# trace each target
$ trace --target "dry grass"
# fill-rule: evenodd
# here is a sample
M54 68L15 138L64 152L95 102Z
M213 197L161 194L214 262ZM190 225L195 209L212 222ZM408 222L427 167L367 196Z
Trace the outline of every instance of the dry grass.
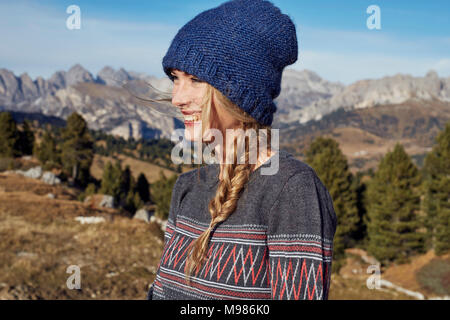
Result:
M422 293L427 296L434 296L441 295L443 293L433 292L428 288L420 283L417 279L417 274L425 267L429 265L432 261L434 262L438 261L445 262L450 265L450 253L437 257L432 249L424 255L419 255L412 258L410 263L395 265L391 266L384 272L383 277L387 280L397 284L410 290L417 291Z
M364 130L358 128L346 127L334 129L330 134L324 134L325 137L331 138L337 141L343 153L351 164L357 159L364 159L365 161L363 168L357 168L350 164L352 173L356 173L357 171L364 170L371 168L375 169L377 167L380 160L388 151L392 151L394 148L396 143L401 143L404 147L406 152L411 156L425 153L429 151L429 148L420 146L414 142L414 139L401 138L393 139L387 139L379 137ZM364 152L364 154L358 153L360 152Z
M51 199L39 194L49 191L43 183L20 177L0 175L0 261L0 299L145 299L148 286L154 279L162 248L162 232L154 225L132 220L117 215L114 210L93 210L74 200ZM81 290L69 290L65 283L70 275L65 271L69 265L78 265L81 270ZM77 216L104 216L107 222L96 224L81 224L73 218ZM15 182L19 190L24 180L29 180L29 186L34 185L34 189L23 191L15 191L9 190ZM36 186L41 184L41 190Z
M423 294L426 298L448 295L449 282L450 276L450 253L437 257L432 249L425 254L412 257L409 263L401 264L395 264L381 269L381 278L405 289ZM412 297L392 289L369 289L366 284L367 279L375 273L367 271L369 266L375 262L370 260L374 258L369 256L364 250L358 249L347 249L347 258L346 263L341 269L338 275L333 275L330 291L329 299L356 299L360 300L371 299L415 299ZM417 280L420 273L421 279ZM361 258L365 255L365 259Z
M373 272L369 273L367 271L370 264L362 259L362 256L367 256L366 251L359 249L346 249L347 257L345 265L340 270L339 274L333 274L330 289L329 299L332 300L410 300L414 298L396 291L383 288L379 289L369 289L366 282ZM381 278L384 279L384 270L382 270Z
M74 189L69 188L62 186L52 186L44 183L38 180L26 178L20 175L12 174L0 173L0 191L9 193L12 192L26 192L34 194L43 196L52 193L59 199L73 200L77 198L79 192Z
M339 275L334 275L333 273L330 288L329 300L415 300L411 297L406 295L392 290L383 289L369 289L366 284L366 278L370 275L366 275L365 278L356 277L352 278L345 278Z
M123 155L119 155L118 157L122 162L122 169L129 165L133 176L136 180L140 173L144 174L149 182L149 183L153 183L159 179L159 172L162 170L166 177L169 177L176 173L174 171L143 161L134 159ZM91 167L91 175L97 179L101 179L103 172L103 170L108 161L114 163L117 161L111 157L107 157L95 155L93 163Z

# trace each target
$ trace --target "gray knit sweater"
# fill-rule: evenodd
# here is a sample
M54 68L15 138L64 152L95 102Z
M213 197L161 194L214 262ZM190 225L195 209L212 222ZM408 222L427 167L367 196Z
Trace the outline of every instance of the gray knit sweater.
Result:
M172 194L170 210L165 236L165 244L155 279L148 292L146 299L327 299L330 283L333 242L337 221L331 197L328 191L310 166L294 157L287 151L280 150L278 154L279 170L275 175L261 175L262 167L270 167L275 155L251 174L247 184L241 193L236 209L230 217L213 230L209 243L207 260L196 275L191 278L191 284L187 285L184 279L184 268L189 244L208 227L211 219L208 209L208 202L213 198L219 182L219 164L209 165L181 174L176 181Z

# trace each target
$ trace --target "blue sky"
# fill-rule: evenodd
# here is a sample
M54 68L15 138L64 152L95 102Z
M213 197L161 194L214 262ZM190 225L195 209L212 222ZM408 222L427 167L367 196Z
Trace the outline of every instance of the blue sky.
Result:
M159 77L163 76L161 61L178 29L203 10L215 7L225 1L209 0L183 0L112 1L72 0L8 1L0 0L0 68L11 69L17 76L26 71L34 80L38 75L48 78L57 70L67 70L78 62L95 75L102 68L107 65L117 69L121 67L133 71L142 72ZM272 0L274 4L291 17L296 25L299 44L299 60L290 67L298 70L307 69L315 71L323 78L348 84L358 80L383 77L399 73L422 76L432 69L438 72L440 77L450 77L450 1L444 0L417 1L373 0L369 1L359 0L334 1L328 0ZM74 4L81 8L81 30L66 29L67 7ZM381 30L369 30L365 24L370 14L366 13L367 6L377 4L381 11Z

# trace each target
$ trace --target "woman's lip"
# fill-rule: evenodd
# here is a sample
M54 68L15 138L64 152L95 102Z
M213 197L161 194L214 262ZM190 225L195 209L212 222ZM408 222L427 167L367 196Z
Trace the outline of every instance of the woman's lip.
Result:
M201 111L183 111L181 112L185 115L190 115L198 113L201 113Z

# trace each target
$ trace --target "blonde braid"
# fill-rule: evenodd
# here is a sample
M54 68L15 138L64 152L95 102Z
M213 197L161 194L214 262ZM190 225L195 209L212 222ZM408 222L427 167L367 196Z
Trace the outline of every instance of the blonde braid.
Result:
M235 147L237 140L235 136L233 144L233 160L231 164L224 164L223 177L218 186L215 196L209 203L208 207L211 217L211 221L209 227L195 240L191 243L188 257L186 262L185 269L186 279L189 284L190 278L194 271L197 275L201 266L206 260L208 245L211 233L216 226L227 219L235 210L241 193L249 179L251 173L257 164L250 164L249 161L250 142L247 144L247 136L244 141L245 149L244 164L237 164L237 151ZM257 150L259 150L259 129L264 128L269 128L268 133L268 145L270 150L270 127L262 126L256 122L242 122L242 127L244 132L248 129L255 129L257 134Z

